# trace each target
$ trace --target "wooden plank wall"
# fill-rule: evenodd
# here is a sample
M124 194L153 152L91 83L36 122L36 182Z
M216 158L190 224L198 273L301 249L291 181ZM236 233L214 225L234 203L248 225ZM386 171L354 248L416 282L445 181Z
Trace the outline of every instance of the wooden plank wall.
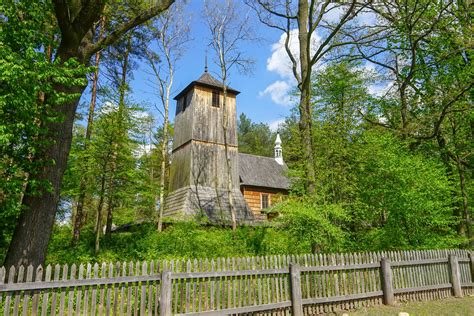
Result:
M298 266L298 283L303 314L311 315L382 304L383 296L380 263L382 258L387 258L393 279L389 285L396 301L420 301L441 299L453 295L452 272L448 267L454 256L458 263L462 295L474 294L473 256L466 250L428 250L423 251L404 251L336 254L310 254L294 256L278 256L159 261L130 263L71 265L39 267L0 268L0 315L103 315L114 314L127 315L160 315L160 307L169 307L173 314L190 315L215 315L230 314L289 315L292 307L291 286L295 284L290 277L290 264ZM171 271L170 287L165 290L161 288L162 271ZM160 301L162 291L171 293L170 298L166 304Z
M269 205L272 205L276 201L281 199L281 195L284 194L281 190L266 188L255 187L247 186L243 186L242 190L245 199L249 207L256 216L261 215L261 194L268 194L269 198Z

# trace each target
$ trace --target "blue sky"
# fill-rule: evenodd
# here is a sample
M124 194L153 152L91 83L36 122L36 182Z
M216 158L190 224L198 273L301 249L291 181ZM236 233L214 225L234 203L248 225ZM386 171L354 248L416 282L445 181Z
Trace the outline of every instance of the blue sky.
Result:
M283 45L285 38L281 32L262 25L255 16L253 20L256 34L261 40L252 42L241 42L242 49L254 62L253 72L249 75L242 75L235 69L231 70L229 81L229 86L241 92L237 98L237 114L244 113L254 122L261 122L269 124L272 129L276 129L278 125L289 114L294 102L289 95L295 84L289 60ZM186 15L191 17L191 40L183 56L176 65L173 88L172 97L176 95L192 81L200 77L204 70L206 48L210 41L209 31L202 13L204 0L187 0ZM153 85L155 79L150 74L149 66L141 62L133 75L134 79L131 83L132 92L130 96L132 100L143 106L158 119L157 124L161 124L162 120L154 108L153 103L161 107L156 89ZM294 54L298 55L298 46L297 29L292 29L290 33L290 48ZM387 90L387 83L379 83L368 88L374 96ZM338 10L333 10L324 17L329 21L337 21L344 11ZM366 14L360 14L359 18L360 22L369 25L375 23L374 15ZM211 52L209 54L209 70L218 79L217 68L213 63ZM313 36L312 46L316 47L321 40L321 35L316 32ZM175 108L176 104L174 100L170 103L170 119L174 119ZM83 97L83 102L88 103L91 95L87 92ZM364 64L363 67L370 71L374 71L374 65ZM250 9L243 6L244 11Z
M255 62L252 74L248 75L242 75L235 69L231 71L229 86L241 92L237 98L237 108L238 114L243 112L255 122L273 123L281 120L289 114L290 104L284 105L275 103L269 94L261 95L268 86L277 81L281 80L281 73L267 70L267 61L272 55L272 45L280 40L281 34L254 21L259 37L264 39L256 43L242 43L242 48ZM187 49L182 59L178 62L174 80L173 91L173 97L192 81L198 79L204 70L205 50L209 40L209 33L203 17L201 16L203 1L199 0L190 0L186 9L192 17L191 30L193 40L188 44ZM158 97L154 93L153 89L150 84L154 79L147 74L146 64L141 64L134 74L134 79L132 83L133 99L146 104L159 103ZM209 59L209 69L211 73L217 70L216 66ZM174 118L175 106L174 100L171 104L170 117Z

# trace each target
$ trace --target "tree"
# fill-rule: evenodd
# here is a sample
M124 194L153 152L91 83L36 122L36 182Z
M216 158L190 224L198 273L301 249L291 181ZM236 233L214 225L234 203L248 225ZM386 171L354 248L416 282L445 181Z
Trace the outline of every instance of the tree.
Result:
M160 208L158 210L157 230L161 232L162 228L165 193L165 182L167 170L167 163L169 152L169 106L174 77L174 71L177 63L182 56L186 45L190 40L190 29L188 21L184 15L184 4L181 1L173 6L170 10L160 16L151 27L151 37L157 40L158 49L154 51L151 45L146 48L146 56L157 82L159 90L159 96L163 109L162 113L163 117L163 132L161 146L161 163L160 174L159 195L155 205ZM159 65L164 61L164 66Z
M378 18L377 25L346 35L354 39L356 52L350 58L361 58L375 65L380 73L390 82L390 88L379 100L363 110L365 120L373 124L396 132L402 139L410 141L413 150L421 146L425 148L436 146L445 166L448 179L458 184L459 191L453 195L453 200L460 198L465 202L452 204L454 215L459 218L458 233L472 239L470 217L464 172L464 167L473 168L465 157L462 164L457 158L466 154L457 155L459 147L448 143L452 141L457 142L455 134L463 129L471 129L469 121L456 119L458 115L472 113L472 97L471 93L474 82L472 74L472 50L469 39L465 35L469 33L470 21L466 14L469 10L465 1L435 1L413 0L404 2L380 1L371 3L368 7ZM460 129L459 122L466 124Z
M353 202L354 196L354 176L352 171L353 161L352 143L355 137L363 131L363 127L358 109L370 101L368 90L369 81L365 72L357 63L340 62L335 64L329 63L327 67L316 72L313 76L312 90L313 120L313 138L314 150L317 154L315 158L315 169L319 171L316 176L316 189L321 203L334 203L349 204Z
M255 38L251 28L250 17L248 13L242 11L237 2L230 0L226 0L225 3L219 3L215 1L206 1L205 6L204 13L211 36L211 45L216 56L216 63L219 69L219 73L222 84L223 91L222 114L222 127L224 139L225 155L227 175L227 192L231 216L232 228L235 232L237 224L236 212L232 195L233 185L232 180L231 157L229 153L228 134L228 129L229 119L227 111L227 88L230 72L235 66L241 71L248 71L252 63L251 59L245 57L241 46L242 42L249 41Z
M99 75L101 51L95 53L94 64L95 70L93 75L91 93L91 98L89 106L88 116L83 147L84 152L87 152L93 128L93 123L96 105ZM80 237L80 230L83 224L83 212L86 195L87 178L88 170L88 157L86 154L84 163L85 167L81 179L76 210L73 222L73 230L72 245L75 245L78 241ZM100 21L99 38L102 38L105 25L105 17L102 17Z
M285 50L291 62L292 71L297 84L299 95L299 126L301 135L305 165L305 175L307 190L313 194L315 190L316 176L314 166L314 155L312 139L311 77L314 69L323 62L323 58L334 49L351 43L351 41L345 41L341 36L340 30L352 20L365 6L357 5L357 1L344 1L336 3L326 0L321 3L316 1L299 0L296 6L291 0L271 1L256 0L256 3L252 1L246 2L256 11L261 22L267 26L279 30L285 34ZM342 11L337 21L333 23L326 18L329 13L338 10ZM292 36L298 38L298 46L297 51L290 45ZM316 35L317 31L321 39L317 40Z
M274 143L276 135L272 132L267 124L261 123L253 123L243 112L238 119L238 128L239 152L269 157L273 157L274 153Z
M52 118L44 123L45 133L40 137L40 141L49 142L43 151L34 155L33 160L50 162L39 172L30 176L22 203L22 211L15 229L4 264L9 265L31 264L38 265L44 262L45 257L56 213L62 178L66 165L72 139L72 128L78 102L86 86L84 82L85 74L74 73L77 80L71 84L52 80L48 81L54 89L54 93L61 93L69 96L51 105ZM146 4L142 7L134 2L125 4L127 9L114 11L115 16L107 21L107 31L102 39L97 39L93 36L96 25L103 13L105 2L98 0L83 2L68 2L61 0L53 0L54 16L60 31L57 48L54 52L54 62L67 68L72 63L79 65L88 65L91 57L97 52L120 39L128 31L152 18L168 8L172 4L172 0L153 1L151 5ZM35 182L50 183L37 191L34 185ZM44 99L48 102L54 100L54 94L45 94ZM15 24L16 30L21 31L22 24ZM24 16L30 22L33 16Z
M424 157L422 153L413 153L406 143L402 143L393 135L378 128L362 135L355 144L354 150L358 203L353 217L355 230L354 235L355 244L361 246L365 249L397 249L409 247L418 248L446 248L453 247L458 244L460 240L452 226L458 221L453 215L451 209L451 197L450 192L452 188L441 163L435 159Z
M310 197L292 197L277 205L274 209L280 213L279 217L276 219L277 227L289 233L292 242L301 246L305 251L314 253L319 251L332 252L341 251L349 234L341 223L349 221L346 211L339 205L322 205Z
M45 138L48 131L45 125L54 123L57 118L53 114L53 108L75 97L60 92L54 89L54 81L62 82L65 86L79 84L84 84L84 80L76 77L85 75L85 69L73 61L61 64L51 61L51 50L57 46L54 37L57 25L52 20L52 5L47 1L39 1L32 3L6 1L0 4L2 13L0 39L1 44L0 55L0 79L2 83L0 87L0 127L1 131L0 142L0 174L3 180L0 184L0 207L1 211L0 244L2 248L8 246L22 209L22 204L27 198L25 194L28 183L30 194L35 194L42 188L49 189L51 184L36 175L52 164L49 160L35 158L52 144Z

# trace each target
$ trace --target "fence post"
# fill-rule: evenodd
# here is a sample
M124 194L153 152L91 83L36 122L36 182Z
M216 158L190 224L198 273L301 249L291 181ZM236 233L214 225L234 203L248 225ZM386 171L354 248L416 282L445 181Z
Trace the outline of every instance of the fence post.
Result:
M291 290L292 312L292 316L303 316L302 291L301 293L301 281L300 266L296 263L290 263L290 276Z
M394 305L395 300L394 295L392 278L392 271L390 263L390 260L384 257L381 260L381 277L383 296L383 301L385 305Z
M471 282L474 282L474 252L470 252L469 254L470 264L471 280Z
M172 272L167 270L162 271L161 280L161 288L160 311L160 316L171 316L172 314L172 304L171 306L172 300L172 281L171 276Z
M450 276L450 280L452 285L453 292L455 297L463 297L463 295L461 285L461 278L459 264L457 256L455 255L450 254L449 257Z

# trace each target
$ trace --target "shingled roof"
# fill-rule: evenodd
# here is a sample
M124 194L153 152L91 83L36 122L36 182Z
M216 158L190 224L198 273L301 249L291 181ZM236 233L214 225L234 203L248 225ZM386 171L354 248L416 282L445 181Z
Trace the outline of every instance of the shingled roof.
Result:
M221 91L223 90L223 87L222 82L214 78L211 74L206 71L197 79L198 80L193 81L177 95L173 98L177 100L186 93L193 87L197 85L200 86L209 88L213 89L217 89ZM240 93L240 92L228 86L227 87L227 93L231 93L236 95Z
M241 181L241 185L244 185L271 188L289 190L291 185L290 180L286 175L288 169L286 165L281 165L276 162L274 158L265 157L239 153L239 174Z

